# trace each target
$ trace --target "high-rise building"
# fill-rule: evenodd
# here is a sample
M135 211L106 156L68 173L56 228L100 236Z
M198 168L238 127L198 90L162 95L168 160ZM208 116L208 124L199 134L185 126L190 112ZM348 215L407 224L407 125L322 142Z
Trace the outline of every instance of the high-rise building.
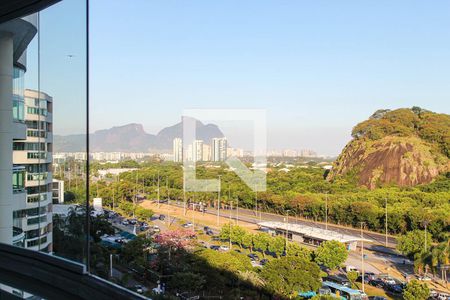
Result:
M174 162L183 162L183 143L181 138L175 138L173 141L173 158Z
M203 158L202 156L202 161L210 161L211 159L211 146L207 144L203 143L202 148L202 152Z
M203 140L195 140L192 145L192 160L196 162L197 161L202 161L203 159Z
M25 108L24 119L26 127L26 136L22 139L16 139L13 143L13 162L15 169L20 168L26 172L26 179L24 187L27 196L21 201L15 201L13 208L13 223L14 227L19 228L25 233L24 247L34 250L39 250L47 252L52 252L52 153L53 144L52 131L52 122L53 98L44 93L32 90L25 90L24 95Z
M24 76L26 68L26 48L37 32L37 15L30 16L13 20L0 24L0 155L0 243L11 244L19 246L24 246L25 233L21 225L17 223L15 218L13 227L13 211L17 212L22 209L27 209L26 178L25 165L13 161L13 142L27 139L27 128L25 121ZM24 212L23 219L29 216Z
M232 156L237 157L243 157L244 155L244 150L240 148L227 148L227 156L230 157Z
M225 138L214 138L212 139L211 148L211 157L212 161L217 161L215 162L221 161L225 161L227 157L227 139Z

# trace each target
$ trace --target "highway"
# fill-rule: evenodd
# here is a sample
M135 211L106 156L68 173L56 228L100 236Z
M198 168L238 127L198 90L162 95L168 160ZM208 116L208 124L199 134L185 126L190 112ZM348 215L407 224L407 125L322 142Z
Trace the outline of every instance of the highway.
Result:
M285 222L286 216L277 214L258 211L257 215L254 210L242 208L237 209L239 210L233 209L232 219L250 223L257 223L265 221L272 221ZM388 235L388 248L384 247L385 243L385 234L364 230L363 233L364 237L373 240L373 244L365 245L365 248L377 251L386 252L393 254L396 254L393 250L397 244L396 238ZM334 224L328 223L328 229L338 232L342 234L347 234L357 236L361 236L361 233L360 229L342 226ZM309 226L325 229L327 224L320 222L316 222L302 218L297 218L293 216L289 216L289 223L291 223ZM228 217L230 213L228 209L221 209L220 212L221 216ZM206 213L213 215L217 215L217 210L214 208L208 208ZM171 201L170 205L181 207L183 207L183 203L178 203L175 201Z

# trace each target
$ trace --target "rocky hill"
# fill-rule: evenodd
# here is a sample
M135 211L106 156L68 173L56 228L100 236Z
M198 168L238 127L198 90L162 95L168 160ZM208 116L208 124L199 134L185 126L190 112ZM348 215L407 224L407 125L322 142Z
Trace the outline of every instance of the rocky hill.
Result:
M450 171L450 116L445 114L439 114L416 107L410 109L382 110L377 111L367 120L362 122L355 126L352 132L353 139L346 145L327 177L331 181L343 176L371 189L381 186L393 184L400 186L412 186L431 182L439 175Z
M173 139L177 137L182 137L182 123L181 122L172 126L164 128L155 135L145 132L141 124L128 124L94 132L90 137L90 148L91 152L145 152L151 150L171 151L172 147ZM85 134L76 134L64 136L54 135L54 152L70 152L85 151ZM204 124L200 121L196 121L196 138L202 140L206 143L210 143L212 138L224 136L220 129L215 124Z

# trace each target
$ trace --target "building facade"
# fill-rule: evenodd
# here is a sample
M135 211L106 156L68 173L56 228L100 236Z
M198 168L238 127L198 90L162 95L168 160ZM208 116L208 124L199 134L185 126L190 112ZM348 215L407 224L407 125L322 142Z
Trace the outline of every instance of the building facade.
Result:
M52 177L52 152L53 147L52 124L53 99L45 93L32 90L24 90L24 101L25 105L24 114L24 119L26 127L26 135L24 139L16 139L13 143L13 160L14 168L19 168L26 172L24 188L25 192L25 197L19 201L15 201L13 211L13 223L14 227L19 228L24 232L24 247L34 250L38 250L46 252L52 252L52 192L53 188Z
M213 138L211 144L211 157L212 161L218 162L221 161L225 161L227 158L227 139L225 138Z
M175 138L173 141L173 161L176 162L183 162L183 143L181 138Z
M26 69L26 48L37 33L37 15L33 14L27 17L16 19L0 24L0 242L20 246L25 246L25 233L21 225L12 217L18 214L12 212L26 208L26 173L25 166L19 163L13 162L13 146L14 142L27 139L27 128L25 120L24 76Z

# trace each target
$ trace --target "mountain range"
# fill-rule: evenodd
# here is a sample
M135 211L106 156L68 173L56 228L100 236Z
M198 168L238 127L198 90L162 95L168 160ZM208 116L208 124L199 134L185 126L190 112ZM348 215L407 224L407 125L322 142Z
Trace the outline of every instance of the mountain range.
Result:
M147 133L141 124L134 123L96 131L90 135L90 152L136 152L159 151L171 151L174 138L181 138L183 133L183 124L180 122L172 126L163 128L156 135ZM74 152L85 151L85 134L64 135L54 135L54 152ZM202 140L206 143L210 143L213 138L225 136L216 124L204 124L196 119L196 138Z

